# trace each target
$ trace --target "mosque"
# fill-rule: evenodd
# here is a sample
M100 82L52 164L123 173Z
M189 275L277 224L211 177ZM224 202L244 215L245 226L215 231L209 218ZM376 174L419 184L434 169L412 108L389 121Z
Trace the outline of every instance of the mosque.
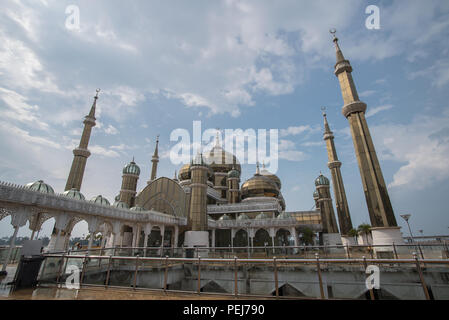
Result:
M151 211L188 220L185 225L154 228L141 237L141 230L126 225L122 225L120 241L109 237L105 246L121 246L222 247L299 245L300 234L309 229L317 234L315 244L326 245L352 244L353 237L349 236L352 224L339 162L332 132L325 113L323 138L326 143L334 195L330 195L330 180L320 173L314 182L316 189L313 195L316 210L288 212L282 192L282 179L257 163L255 174L246 181L241 181L242 168L236 156L223 149L218 134L213 148L208 152L198 155L189 163L182 166L173 178L157 177L159 136L156 142L152 163L151 174L146 186L141 190L136 189L141 173L139 166L133 160L123 168L121 189L112 204L100 195L89 200L94 203L144 215ZM352 69L349 61L345 59L334 34L337 61L334 72L339 81L344 101L343 114L349 122L371 221L373 244L387 244L403 242L393 211L378 160L365 118L366 104L360 101L351 75ZM87 160L90 155L88 148L92 128L96 125L95 113L99 89L90 111L85 118L84 127L79 146L73 150L74 158L66 184L64 195L82 201L86 199L80 191ZM58 230L55 226L49 247L54 248L59 236L67 243L70 232ZM49 192L53 189L41 180L26 186L34 191ZM332 197L335 201L336 211L335 215Z

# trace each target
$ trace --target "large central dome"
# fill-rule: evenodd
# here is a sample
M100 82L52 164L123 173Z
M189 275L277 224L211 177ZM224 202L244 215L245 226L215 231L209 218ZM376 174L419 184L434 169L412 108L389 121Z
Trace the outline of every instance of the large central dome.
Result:
M218 137L217 136L216 144L211 150L204 155L205 161L211 168L215 172L220 172L227 173L234 168L241 173L241 166L236 157L236 156L231 153L226 151L220 146Z

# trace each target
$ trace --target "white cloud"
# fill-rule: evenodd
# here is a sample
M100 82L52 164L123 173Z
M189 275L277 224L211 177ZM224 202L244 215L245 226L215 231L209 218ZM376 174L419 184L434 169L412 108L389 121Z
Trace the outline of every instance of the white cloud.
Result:
M402 164L400 168L394 175L389 187L405 187L413 189L423 189L437 182L447 179L449 176L449 137L449 113L447 109L443 116L417 116L410 124L404 125L395 124L375 126L372 128L373 136L378 154L381 159L397 161Z
M32 106L27 103L27 98L21 95L14 91L3 88L0 87L0 99L5 103L7 108L0 112L1 116L8 118L12 120L21 122L31 126L36 127L40 129L47 130L48 128L48 124L40 119L37 113L38 113L39 107L36 105Z
M293 127L294 126L289 127L286 129L281 129L280 132L280 136L283 137L291 135L298 135L308 131L311 131L312 129L310 125L299 125L301 126L297 126Z
M90 150L92 154L95 154L100 156L107 157L115 158L120 157L119 153L115 152L117 151L107 149L101 146L95 145L91 145L93 146L89 146L89 150Z
M108 127L104 129L104 132L109 135L115 135L119 133L119 130L113 126L112 125L108 125Z
M373 116L378 113L380 112L389 110L393 108L393 105L389 104L385 105L384 105L376 107L371 108L373 107L368 108L368 112L367 110L366 115L367 118Z

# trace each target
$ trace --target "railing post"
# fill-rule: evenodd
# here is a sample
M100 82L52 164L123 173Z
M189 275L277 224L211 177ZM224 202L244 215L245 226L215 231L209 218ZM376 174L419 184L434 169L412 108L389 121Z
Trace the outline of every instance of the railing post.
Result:
M110 267L112 262L112 255L109 256L109 257L107 273L105 281L105 288L107 288L109 284L110 271Z
M315 255L317 263L317 271L319 282L320 291L321 299L325 299L324 289L323 286L321 273L319 257L318 253L315 253Z
M394 242L393 242L392 246L393 244L393 248L394 254L396 259L400 259L398 257L396 246Z
M198 284L197 293L200 294L201 290L201 258L202 257L198 256Z
M426 300L430 300L430 296L425 282L420 264L420 263L418 260L418 258L416 252L413 252L413 256L416 262L416 266L420 279L423 289L426 299Z
M425 257L424 257L422 249L419 243L417 245L419 249L420 253L422 259L425 259Z
M136 258L136 265L134 277L133 289L135 290L136 288L137 277L139 264L139 255L137 255Z
M83 266L81 276L80 285L80 289L83 282L86 269L88 253L87 251L86 253L83 260Z
M278 279L277 265L276 261L276 257L273 257L274 274L275 286L276 299L277 298L279 298L279 294Z
M444 245L446 250L447 258L449 258L449 249L447 244L445 240L444 242Z
M61 275L64 263L65 257L64 253L62 256L60 265L57 277L56 282L57 287L59 287L59 282Z
M374 292L372 288L370 289L369 290L370 294L370 298L371 300L375 300ZM367 265L366 258L365 256L361 257L363 258L363 264L365 271L366 274Z
M165 293L167 288L168 272L168 256L166 256L165 262L164 279L164 283L163 285L164 291Z
M351 259L350 252L349 244L348 243L346 244L347 258L350 259Z
M234 268L235 278L234 276L235 280L234 279L235 288L234 293L237 298L238 294L238 271L237 258L238 257L234 256Z
M48 257L45 257L44 262L42 268L40 272L40 275L38 277L39 281L38 279L39 282L41 280L39 279L45 275L45 271Z

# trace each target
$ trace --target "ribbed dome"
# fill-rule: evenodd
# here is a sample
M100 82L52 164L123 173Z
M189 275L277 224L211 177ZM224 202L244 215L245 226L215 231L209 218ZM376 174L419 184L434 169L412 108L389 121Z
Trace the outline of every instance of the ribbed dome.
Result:
M121 209L127 209L129 208L128 204L124 203L126 202L119 201L115 203L114 202L114 207Z
M241 188L241 194L243 200L250 197L278 197L279 193L279 190L276 184L270 179L266 177L259 174L255 174L254 176L245 182L243 184Z
M66 197L72 198L78 200L85 200L85 198L83 194L81 192L74 188L71 188L73 189L64 192L63 195L68 196Z
M205 154L205 160L207 164L211 167L214 172L222 172L227 173L235 167L235 170L241 172L241 166L236 157L232 153L225 151L222 147L217 144L214 148L212 148L209 152Z
M191 179L190 170L190 164L184 164L186 165L182 166L180 170L179 169L178 177L180 181Z
M125 166L123 170L123 174L129 174L140 175L140 169L138 165L133 161L132 161L127 165Z
M95 197L90 200L92 202L97 204L106 206L110 206L110 202L105 198L101 195L99 195Z
M315 190L313 194L313 198L316 199L320 198L319 197L319 194L317 190Z
M281 188L281 182L279 178L279 177L272 173L267 170L266 169L264 164L263 167L261 171L260 172L261 175L266 177L273 181L277 186L280 191Z
M258 220L264 219L268 219L269 218L266 214L262 212L262 213L259 214L254 218Z
M240 178L240 172L233 167L233 169L232 170L228 172L228 178Z
M325 175L320 174L320 176L315 180L315 184L316 186L325 185L329 185L329 179L324 176Z
M142 212L146 211L143 207L137 206L133 206L135 207L130 208L130 211L138 212Z
M246 214L242 213L244 214L240 214L237 218L237 220L248 220L249 218Z
M291 219L292 217L290 213L284 211L283 213L282 211L282 213L278 215L277 219Z
M27 188L33 191L36 191L49 194L54 194L54 191L52 187L44 182L43 180L40 180L35 182L27 184L26 187Z
M226 214L222 215L224 216L221 216L218 220L222 221L225 220L232 220L230 216Z

